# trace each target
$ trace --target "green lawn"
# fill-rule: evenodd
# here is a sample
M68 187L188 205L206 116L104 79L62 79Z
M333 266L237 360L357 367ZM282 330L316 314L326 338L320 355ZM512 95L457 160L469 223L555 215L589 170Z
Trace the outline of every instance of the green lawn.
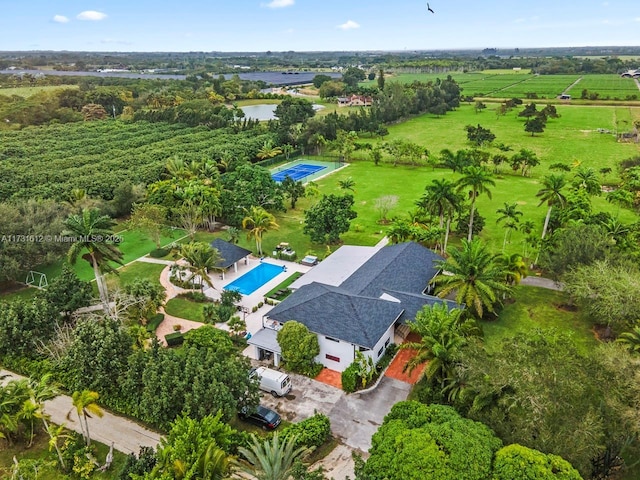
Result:
M577 346L586 353L598 343L591 329L591 322L580 312L570 310L566 307L567 297L566 293L530 286L517 286L513 302L508 303L500 313L499 318L494 321L482 321L482 327L484 331L485 343L489 350L498 345L503 339L514 336L516 333L529 331L535 328L547 329L554 328L571 334Z
M26 287L16 290L12 290L8 292L4 293L0 293L0 301L23 300L28 300L34 297L38 291L38 289L34 287Z
M108 284L113 286L118 285L125 285L131 283L137 279L148 279L151 281L159 284L160 275L165 266L161 264L155 264L143 262L134 262L118 270L118 275L110 274L107 278Z
M165 312L169 315L198 322L204 322L203 311L204 306L206 303L195 302L185 298L175 297L168 301L165 306Z
M124 255L122 263L126 264L146 255L155 248L155 243L151 240L142 232L133 230L125 230L116 234L123 239L119 246ZM74 266L75 271L82 280L89 281L94 279L94 273L90 264L81 258L79 258ZM49 265L36 267L35 270L46 274L49 281L60 274L65 259ZM185 235L184 230L177 229L175 230L166 232L161 239L161 245L167 245L173 243Z

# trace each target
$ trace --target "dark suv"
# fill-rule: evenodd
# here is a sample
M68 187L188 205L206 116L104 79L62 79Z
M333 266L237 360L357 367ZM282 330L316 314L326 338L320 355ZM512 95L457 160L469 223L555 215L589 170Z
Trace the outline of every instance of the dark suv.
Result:
M245 407L239 413L239 417L244 420L259 426L266 430L274 430L281 422L281 418L279 414L272 410L261 405L258 405L254 410L250 410Z

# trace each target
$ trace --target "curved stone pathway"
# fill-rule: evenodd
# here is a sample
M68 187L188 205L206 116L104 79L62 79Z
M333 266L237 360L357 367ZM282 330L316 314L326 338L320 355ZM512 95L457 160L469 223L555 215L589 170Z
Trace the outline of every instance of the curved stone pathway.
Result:
M521 280L520 285L524 285L537 287L544 288L557 291L563 291L563 286L562 284L551 279L535 276L529 276Z

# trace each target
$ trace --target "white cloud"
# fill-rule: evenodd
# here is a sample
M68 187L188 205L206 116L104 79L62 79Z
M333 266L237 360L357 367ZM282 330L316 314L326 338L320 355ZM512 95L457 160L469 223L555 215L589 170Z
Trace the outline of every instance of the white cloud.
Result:
M292 6L295 4L295 0L273 0L269 3L265 4L266 7L271 8L282 8Z
M104 19L108 17L105 13L96 11L84 11L79 14L75 17L79 20L99 21Z
M69 18L65 16L61 15L54 15L53 20L54 22L61 23L67 23L69 22Z
M357 22L350 20L348 20L348 21L342 24L337 26L337 28L344 30L349 30L356 29L360 28L360 26Z

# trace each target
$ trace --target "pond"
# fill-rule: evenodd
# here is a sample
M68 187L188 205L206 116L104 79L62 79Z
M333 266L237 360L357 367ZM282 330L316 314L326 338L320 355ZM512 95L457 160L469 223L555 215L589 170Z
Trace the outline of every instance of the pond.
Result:
M244 112L246 117L263 121L275 119L275 110L278 104L259 104L250 106L240 107L243 112ZM313 104L313 108L317 111L326 108L322 105Z

